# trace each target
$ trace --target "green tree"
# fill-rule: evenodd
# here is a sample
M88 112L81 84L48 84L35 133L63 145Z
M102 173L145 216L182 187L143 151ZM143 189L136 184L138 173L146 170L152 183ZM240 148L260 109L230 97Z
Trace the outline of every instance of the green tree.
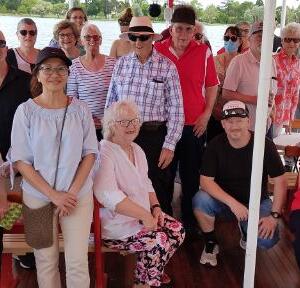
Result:
M20 5L21 1L22 0L8 0L10 1L5 1L5 5L7 9L7 10L12 11L16 11Z
M33 7L32 8L32 13L41 16L39 17L43 17L49 14L52 8L52 4L48 2L42 0L38 0L37 4Z
M196 18L198 19L202 19L204 11L202 6L201 3L200 4L198 0L192 0L190 3L190 4L195 10L196 14Z
M263 0L257 0L255 4L257 6L264 6Z
M264 9L264 7L262 6L254 6L253 8L246 11L244 15L245 20L249 22L253 22L258 21L263 19Z
M216 19L218 18L219 14L219 12L217 8L213 5L209 5L204 11L203 17L203 21L209 23L216 23Z
M31 14L32 7L33 7L37 4L38 0L22 0L20 5L17 10L18 13L23 14Z
M50 10L51 14L52 14L56 15L58 18L66 14L66 13L68 9L68 5L65 3L55 3L57 4L53 4L52 7L51 12Z

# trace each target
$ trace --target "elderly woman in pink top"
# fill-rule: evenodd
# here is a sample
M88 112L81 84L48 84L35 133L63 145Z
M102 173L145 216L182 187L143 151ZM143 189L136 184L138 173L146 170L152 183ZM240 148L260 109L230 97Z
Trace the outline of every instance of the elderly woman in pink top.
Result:
M143 151L137 144L133 143L139 132L140 126L140 119L137 105L128 100L116 102L104 112L103 127L104 139L100 143L100 167L96 174L94 182L94 192L98 200L105 208L101 209L102 233L105 245L110 248L134 252L137 254L137 263L135 271L135 288L165 287L170 280L164 273L164 268L171 257L184 240L184 231L181 223L162 212L151 182L148 176L147 160Z
M281 33L282 44L282 48L280 52L274 56L277 70L277 83L278 89L275 98L275 109L276 107L275 118L273 121L273 134L275 138L279 134L284 126L287 133L291 133L291 122L294 118L295 112L296 111L299 97L300 79L300 60L296 57L300 44L300 23L290 23L284 27Z

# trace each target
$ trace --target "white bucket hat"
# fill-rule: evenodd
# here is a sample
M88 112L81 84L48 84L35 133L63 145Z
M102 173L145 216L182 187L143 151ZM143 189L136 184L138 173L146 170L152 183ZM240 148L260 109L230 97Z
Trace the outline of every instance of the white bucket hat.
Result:
M124 39L128 40L128 34L143 35L153 35L153 40L156 41L162 39L162 35L154 32L150 18L147 16L143 16L135 17L135 16L131 19L128 32L125 32L119 35L120 39Z

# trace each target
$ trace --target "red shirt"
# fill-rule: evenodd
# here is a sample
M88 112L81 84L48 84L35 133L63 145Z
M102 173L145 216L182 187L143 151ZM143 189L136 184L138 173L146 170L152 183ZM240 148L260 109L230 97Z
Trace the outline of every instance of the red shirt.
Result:
M179 75L182 92L185 117L185 125L193 125L197 119L203 112L206 104L205 97L205 88L215 86L219 84L213 58L211 51L207 45L198 43L192 40L186 49L183 55L178 58L172 50L171 43L172 39L171 37L163 41L155 43L155 49L170 59L176 65Z
M299 190L295 192L293 201L291 207L291 211L300 209L300 188Z

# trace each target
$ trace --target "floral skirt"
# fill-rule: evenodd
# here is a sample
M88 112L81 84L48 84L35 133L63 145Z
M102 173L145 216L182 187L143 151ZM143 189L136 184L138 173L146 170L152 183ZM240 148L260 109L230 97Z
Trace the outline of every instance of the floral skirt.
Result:
M134 235L126 239L118 240L113 240L107 239L103 241L104 245L109 248L133 252L137 254L137 263L135 271L135 284L147 284L155 287L159 287L161 283L161 278L163 274L165 265L166 265L171 257L182 243L184 239L185 235L184 229L181 223L168 215L164 214L164 224L154 231L141 231Z

